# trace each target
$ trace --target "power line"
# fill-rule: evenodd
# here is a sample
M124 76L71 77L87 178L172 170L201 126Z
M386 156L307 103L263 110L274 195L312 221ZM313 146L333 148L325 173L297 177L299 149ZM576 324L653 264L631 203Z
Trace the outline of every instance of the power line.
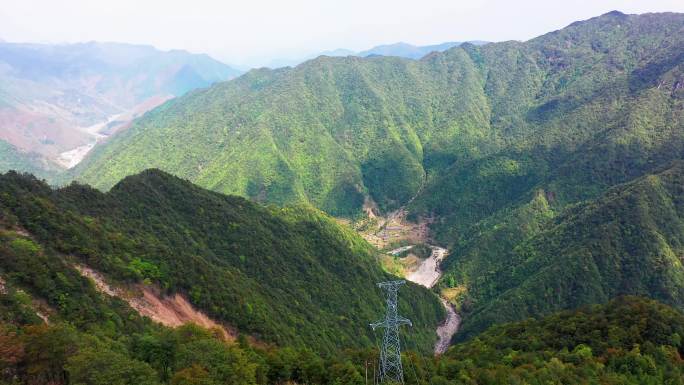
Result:
M379 327L384 327L383 341L380 353L379 383L387 383L404 384L399 335L399 325L406 324L413 326L410 320L399 315L398 316L397 301L399 287L406 282L402 280L377 283L379 288L386 290L386 299L387 309L385 317L382 321L370 324L373 330Z

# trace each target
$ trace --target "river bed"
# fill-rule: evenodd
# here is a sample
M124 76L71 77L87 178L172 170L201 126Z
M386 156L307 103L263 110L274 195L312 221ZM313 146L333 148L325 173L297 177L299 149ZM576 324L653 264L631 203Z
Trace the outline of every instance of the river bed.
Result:
M440 263L448 253L447 249L435 246L431 246L432 252L430 256L422 261L417 268L406 276L406 279L413 282L429 288L433 287L442 275L440 267ZM454 307L444 298L440 298L442 304L447 312L447 316L443 324L438 327L436 331L439 337L434 349L436 355L444 353L449 346L452 337L458 330L460 323L460 317L456 312Z

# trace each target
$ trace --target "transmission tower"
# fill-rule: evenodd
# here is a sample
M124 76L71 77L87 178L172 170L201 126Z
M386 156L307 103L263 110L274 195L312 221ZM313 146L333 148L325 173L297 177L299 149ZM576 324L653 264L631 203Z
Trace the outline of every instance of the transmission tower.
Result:
M406 282L402 280L378 283L378 286L386 291L386 296L387 311L384 320L370 324L371 328L374 330L379 327L384 327L383 340L380 355L379 383L392 383L403 384L403 372L399 336L399 325L406 324L413 326L410 320L399 315L397 308L397 298L399 287Z

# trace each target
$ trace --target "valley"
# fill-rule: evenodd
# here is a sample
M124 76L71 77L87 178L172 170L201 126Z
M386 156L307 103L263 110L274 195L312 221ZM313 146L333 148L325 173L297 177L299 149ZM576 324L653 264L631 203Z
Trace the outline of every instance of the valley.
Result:
M65 151L59 154L55 161L60 165L66 169L70 169L76 166L94 147L97 143L97 139L93 137L93 142L86 144L80 146L70 150Z
M422 261L415 270L409 271L405 278L410 281L419 284L428 288L432 288L442 275L440 264L448 253L448 250L437 246L429 246L432 250L430 256ZM456 312L454 305L449 302L446 298L440 296L440 301L444 307L446 312L446 317L443 323L439 325L436 331L439 338L435 345L434 350L436 355L443 354L450 345L452 337L457 333L460 322L460 317Z
M28 158L28 165L19 164L20 159L10 159L15 168L18 162L20 171L37 169L51 172L55 177L50 180L58 180L57 174L64 174L79 163L103 139L127 127L135 119L169 99L235 76L240 72L205 55L198 55L183 51L162 51L150 46L113 43L35 44L0 42L0 140L12 145L22 158ZM10 170L9 166L0 157L0 171Z
M173 95L157 95L145 100L129 109L121 108L121 112L115 114L110 116L105 116L102 121L97 122L87 127L75 127L74 129L86 135L87 143L66 151L59 153L54 161L66 170L72 169L82 161L95 146L100 145L114 135L130 126L134 120L174 97Z
M449 252L446 248L430 245L429 226L430 220L421 220L419 224L408 221L406 208L402 207L384 216L377 213L377 206L371 202L367 202L365 209L366 216L357 222L341 221L344 225L350 225L367 241L379 249L385 249L387 256L382 256L381 261L387 271L403 277L407 280L428 288L432 289L442 276L443 272L440 265L447 256ZM436 330L438 338L434 348L435 355L443 354L450 345L453 337L458 331L461 320L449 298L440 295L440 301L445 310L446 317ZM429 255L416 255L412 250L420 249L425 253L424 249L429 249ZM407 201L406 206L412 203L422 189L422 185L416 195ZM387 247L403 245L390 250Z
M37 250L54 264L67 263L64 256L73 256L80 265L105 275L109 286L132 287L138 294L131 297L120 295L131 307L156 320L178 319L175 305L182 305L182 299L217 324L228 325L247 337L278 345L315 347L320 352L331 352L342 346L359 348L373 343L373 332L362 326L382 312L383 301L374 284L391 278L377 263L377 251L350 229L339 225L331 218L309 207L265 207L239 197L223 195L203 189L158 170L149 170L123 181L106 193L78 184L56 190L32 177L11 173L0 176L0 230L5 222L7 244L26 244L27 250ZM419 285L411 285L402 291L400 310L416 323L412 334L416 345L422 352L430 352L436 338L435 329L444 317L444 309L434 294ZM0 260L0 271L22 267L28 255L19 253L13 258ZM70 264L61 268L71 275L83 275ZM15 232L17 228L25 229L31 237Z
M238 71L205 54L120 43L0 43L0 385L335 385L684 384L684 13L629 14L612 11L520 41L380 45L370 51L335 51L289 67ZM261 9L247 32L198 37L196 47L213 42L231 56L238 38L246 51L269 15ZM188 24L158 39L198 36L197 20L209 20L207 6L193 7ZM291 29L278 28L279 39L261 39L259 44L295 45ZM158 25L171 3L150 13L140 6L146 24ZM311 41L330 38L320 25L306 32ZM517 7L539 18L551 11ZM216 12L223 29L230 14ZM278 12L293 17L288 3ZM481 24L495 33L499 23Z

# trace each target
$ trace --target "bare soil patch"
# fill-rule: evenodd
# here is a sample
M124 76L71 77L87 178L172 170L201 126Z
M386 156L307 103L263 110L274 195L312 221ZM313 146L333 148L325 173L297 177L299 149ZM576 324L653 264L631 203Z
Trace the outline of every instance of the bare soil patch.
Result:
M182 295L178 293L171 296L164 295L155 287L143 285L136 285L130 288L121 288L110 285L100 273L86 266L80 265L75 265L76 269L84 276L92 280L99 291L107 295L120 298L124 300L141 315L149 318L163 325L174 328L189 323L193 323L208 329L218 330L225 340L236 340L237 332L233 329L212 319L197 309Z

